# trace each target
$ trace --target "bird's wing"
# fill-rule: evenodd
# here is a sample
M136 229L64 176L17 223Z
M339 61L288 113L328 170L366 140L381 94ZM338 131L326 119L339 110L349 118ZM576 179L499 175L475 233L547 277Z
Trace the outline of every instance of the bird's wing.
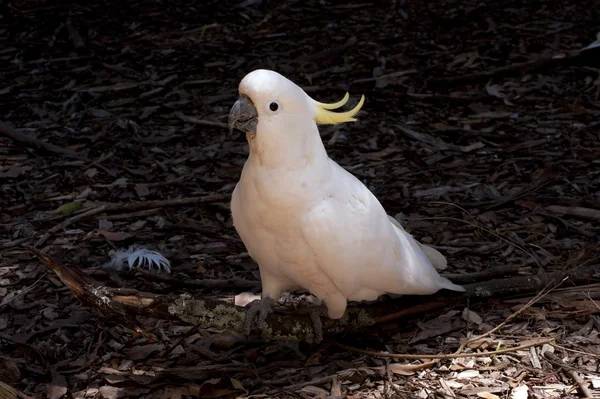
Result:
M315 203L303 218L302 229L303 238L309 245L322 269L348 299L371 300L384 293L409 294L431 294L443 288L463 290L439 275L414 238L392 224L384 209L372 193L359 180L331 160L334 171L327 194L319 201Z

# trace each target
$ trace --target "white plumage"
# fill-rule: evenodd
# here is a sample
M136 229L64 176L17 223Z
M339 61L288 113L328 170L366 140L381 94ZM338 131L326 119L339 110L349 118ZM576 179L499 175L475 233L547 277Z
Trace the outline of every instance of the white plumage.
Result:
M348 300L374 300L383 293L430 295L443 288L458 291L465 291L437 273L432 262L440 267L445 267L446 259L435 249L421 245L392 218L388 216L376 197L359 180L328 157L317 128L317 123L338 123L352 120L362 103L349 113L334 113L329 110L346 102L328 105L314 101L298 86L275 71L257 70L247 75L239 85L240 98L230 113L230 127L243 127L247 134L250 152L231 200L233 222L250 255L259 265L263 290L261 298L279 299L281 292L303 288L324 301L331 319L342 318ZM252 108L250 115L240 115Z
M104 268L111 268L119 270L123 270L127 268L130 270L135 269L147 269L152 272L156 270L158 272L165 271L170 274L171 270L171 266L169 260L159 253L145 248L134 246L132 246L128 249L120 249L114 253L110 260L103 265Z

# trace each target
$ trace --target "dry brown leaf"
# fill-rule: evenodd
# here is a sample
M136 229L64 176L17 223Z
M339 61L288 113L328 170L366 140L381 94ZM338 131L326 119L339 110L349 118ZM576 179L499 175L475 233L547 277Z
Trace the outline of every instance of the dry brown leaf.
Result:
M330 392L330 395L334 397L339 398L342 396L341 385L341 384L336 374L333 378L332 380L332 384Z
M123 396L124 392L124 389L122 388L117 387L113 386L104 386L99 388L99 391L98 391L102 398L107 399L117 399Z
M458 374L456 377L462 379L469 379L474 378L479 376L479 371L472 369L468 369L470 370L465 370L459 373Z
M304 367L308 367L318 365L320 365L321 353L319 352L314 352L306 361L304 365Z
M500 399L500 397L494 394L487 392L479 392L478 391L477 396L484 399Z
M97 232L103 236L108 240L117 242L126 240L135 236L135 234L123 232L114 232L103 230L97 230Z
M241 383L241 382L233 378L225 377L208 380L199 387L198 395L202 398L216 398L232 394L239 391L246 391Z
M13 165L4 171L0 172L0 178L16 178L22 174L32 169L33 168L29 166Z
M0 380L10 384L18 382L21 378L20 370L14 360L8 357L0 356Z
M464 322L455 316L459 313L459 311L450 311L435 318L424 323L419 323L419 327L423 330L408 342L411 344L425 339L438 336L453 330L464 324Z
M430 368L435 366L436 362L425 362L427 363L415 364L410 364L392 363L386 366L382 366L374 367L371 369L383 372L387 370L391 371L394 374L402 375L406 376L413 375L418 371ZM423 358L426 358L425 354Z
M65 378L62 374L57 373L53 371L52 374L52 380L50 384L48 384L47 391L47 395L48 399L57 399L61 398L65 394L66 394L68 390L67 386L67 382Z
M154 354L163 350L165 345L158 343L157 344L139 345L132 348L126 351L126 358L131 360L138 361L149 357Z
M483 319L476 313L467 308L464 308L462 313L462 317L465 321L479 325L483 322Z
M528 397L528 391L529 389L527 385L523 384L521 384L512 390L510 397L510 399L527 399Z
M244 336L236 332L230 331L224 331L224 332L211 335L210 339L213 345L218 348L225 349L229 349L235 345L245 341L246 339Z
M235 305L237 306L244 307L251 302L255 300L257 300L261 298L261 296L250 292L242 292L242 293L235 295L234 300Z

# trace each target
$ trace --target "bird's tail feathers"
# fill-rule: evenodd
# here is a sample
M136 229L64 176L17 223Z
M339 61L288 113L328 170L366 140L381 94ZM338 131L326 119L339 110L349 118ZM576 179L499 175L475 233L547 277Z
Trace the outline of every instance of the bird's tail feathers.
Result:
M442 277L443 281L443 285L442 288L454 291L461 292L465 292L466 290L465 288L459 285L453 283L449 280L446 278Z
M417 252L421 251L425 258L433 267L436 271L430 270L436 275L437 279L432 275L430 276L439 282L439 289L446 289L454 291L464 292L466 290L463 287L453 283L449 280L439 275L436 270L444 270L447 266L447 260L441 253L432 247L420 243L404 230L400 223L394 218L388 215L389 219L400 239L412 247L413 251Z

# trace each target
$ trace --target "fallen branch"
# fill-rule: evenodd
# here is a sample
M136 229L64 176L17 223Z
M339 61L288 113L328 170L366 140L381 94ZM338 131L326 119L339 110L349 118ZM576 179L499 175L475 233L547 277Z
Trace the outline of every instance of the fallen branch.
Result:
M343 349L370 356L383 357L389 358L411 360L434 359L448 359L461 358L478 357L491 356L514 352L532 347L550 343L555 340L551 338L547 338L545 339L541 339L512 348L508 348L492 351L469 353L459 353L434 355L430 354L393 354L382 352L373 351L356 348L336 342L331 341L330 343Z
M29 250L39 258L41 262L54 271L65 285L84 303L99 310L103 315L132 329L144 333L136 319L138 315L164 319L174 319L202 327L236 331L243 334L245 309L234 305L233 298L209 298L195 297L187 293L176 295L158 295L130 289L125 290L106 287L88 277L76 266L66 267L33 247L28 246ZM463 294L444 291L431 296L405 296L397 299L368 305L350 306L342 319L338 320L324 319L324 334L329 335L354 331L376 324L449 306L454 306L464 303L468 298L472 304L474 300L535 292L550 284L558 282L567 277L572 284L583 283L593 279L595 274L600 273L600 264L588 267L576 268L565 272L513 277L474 284L465 286L467 291ZM268 328L263 330L263 336L267 339L285 341L303 341L312 342L314 337L313 326L309 316L290 312L276 311L267 318Z
M36 242L35 246L38 247L45 243L53 234L59 231L80 220L85 219L92 216L105 211L107 207L103 205L96 208L91 209L87 211L71 217L56 225L50 229Z
M126 212L136 210L152 209L154 214L157 208L195 204L207 203L224 201L230 199L230 194L215 194L199 197L195 197L167 200L143 201L138 201L121 204L112 203L108 204L103 204L67 219L51 228L36 242L35 246L38 247L45 243L53 234L65 228L78 221L80 221L104 212Z
M457 284L468 284L477 282L490 280L494 278L504 277L508 275L513 275L518 274L522 275L530 271L532 267L517 265L506 265L504 266L500 266L480 271L476 274L471 274L467 275L463 274L458 274L442 273L442 276Z
M142 278L148 281L155 282L160 281L175 286L197 288L206 288L211 289L222 288L251 289L256 290L261 288L261 282L256 280L236 279L187 279L183 280L167 275L154 273L141 269L137 271L142 274Z
M78 267L72 267L68 268L31 246L27 246L29 250L35 254L43 263L56 273L61 281L80 301L86 305L96 309L105 316L141 334L151 341L155 340L147 334L136 319L136 309L135 304L116 301L111 299L112 293L110 288L104 287L85 275Z
M577 372L577 371L570 367L562 361L562 359L549 351L544 352L544 356L553 363L564 371L566 375L570 377L577 385L580 393L586 398L593 398L594 396L592 392L589 387L589 383L585 382Z
M554 205L550 205L545 208L546 210L555 214L562 215L566 215L597 220L600 220L600 210L590 208L578 207L569 207Z
M69 158L82 159L87 159L87 157L74 151L51 144L40 140L32 136L26 135L18 131L5 123L0 121L0 135L7 137L15 141L37 149L52 153L59 154Z
M134 211L153 208L160 208L167 207L188 205L206 203L226 201L231 197L231 194L210 194L212 195L165 200L141 201L130 202L122 204L117 204L113 203L109 204L104 204L107 206L106 211L109 212L115 212Z
M430 86L452 86L464 84L471 84L482 81L488 80L492 78L535 71L548 67L558 65L569 65L581 60L585 57L590 56L591 61L594 57L593 53L599 51L598 47L587 48L560 53L550 57L544 57L531 61L503 66L489 70L468 74L437 79L432 80L428 82Z

